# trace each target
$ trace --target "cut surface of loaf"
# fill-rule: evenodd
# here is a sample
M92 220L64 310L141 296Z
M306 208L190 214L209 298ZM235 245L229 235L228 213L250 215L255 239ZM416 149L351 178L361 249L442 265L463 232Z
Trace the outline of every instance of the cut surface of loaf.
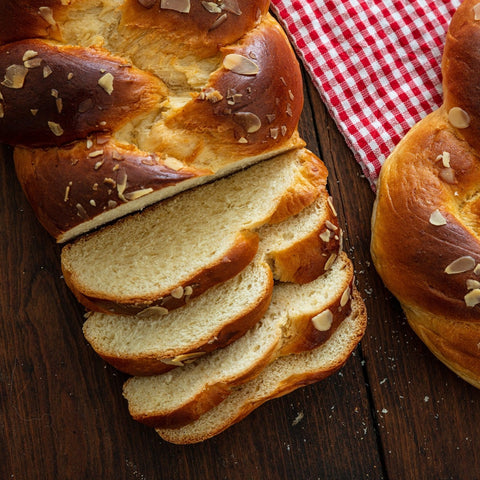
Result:
M0 85L0 141L17 147L14 154L18 178L41 223L58 241L63 242L124 215L199 184L304 144L296 130L303 103L302 77L296 57L282 29L268 12L269 0L228 0L216 2L183 1L179 2L145 2L141 0L77 0L73 2L50 0L32 6L31 2L6 0L0 3L0 70L6 74Z
M480 387L480 247L480 206L479 197L480 169L480 96L478 89L480 74L480 23L475 12L477 1L465 0L453 16L446 39L442 67L444 101L442 106L415 125L400 142L382 167L372 219L372 233L371 248L374 264L388 289L398 298L413 329L436 356L456 373L476 387Z
M232 388L252 378L276 358L280 356L313 349L327 340L350 311L350 301L353 276L353 268L346 255L342 254L326 273L311 283L302 285L280 284L274 287L271 303L264 317L239 339L227 346L195 360L190 364L175 369L161 375L131 378L124 384L124 395L128 402L130 414L137 420L154 427L183 425L193 420L228 396Z
M174 291L189 289L191 299L214 285L233 277L250 263L258 249L258 235L254 230L265 224L279 222L299 212L314 201L325 187L327 174L324 164L308 150L300 149L268 160L219 181L185 192L132 216L128 217L64 247L62 253L62 269L65 280L77 297L87 308L108 312L134 314L154 305L159 305L168 309L181 305L183 298L176 299Z
M102 358L120 370L133 375L150 375L164 372L191 359L232 342L250 328L263 314L270 301L272 286L272 268L278 280L286 279L306 283L322 274L340 252L340 243L334 236L340 233L326 190L313 204L305 208L298 214L278 224L263 226L259 231L260 247L253 261L233 279L213 287L184 306L169 313L163 309L155 307L135 316L114 315L96 312L92 313L86 321L83 328L86 339Z
M262 317L269 305L273 288L272 272L267 264L255 260L235 277L214 287L185 305L168 313L161 311L156 306L142 314L134 316L111 315L96 312L90 315L84 325L83 330L86 339L101 357L118 369L132 375L149 375L162 373L215 349L232 342L255 324Z
M365 307L358 293L354 291L352 302L352 310L350 314L339 326L330 338L321 346L309 351L285 356L278 358L264 369L257 377L233 389L230 395L219 404L206 412L196 420L180 428L156 428L157 433L166 441L178 444L188 444L200 442L219 434L244 418L255 409L269 400L285 395L296 389L324 379L334 373L343 366L363 336L367 322Z
M343 232L338 223L337 214L327 190L323 188L320 192L317 200L297 214L280 223L265 225L257 230L260 239L259 252L272 269L275 280L283 282L306 283L313 281L325 270L327 270L343 247Z

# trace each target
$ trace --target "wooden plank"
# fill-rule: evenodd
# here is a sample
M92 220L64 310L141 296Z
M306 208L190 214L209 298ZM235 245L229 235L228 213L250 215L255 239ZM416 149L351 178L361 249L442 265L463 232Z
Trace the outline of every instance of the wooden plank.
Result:
M335 197L342 199L341 217L345 219L347 234L347 248L356 266L359 288L363 292L369 314L369 325L361 349L372 398L372 408L381 444L379 450L383 455L388 480L412 478L425 479L467 479L480 478L480 465L479 440L475 433L480 417L480 392L460 379L436 359L410 329L398 303L385 288L374 270L369 253L370 229L369 216L373 206L374 196L366 180L359 180L362 176L360 168L354 169L349 167L355 160L345 144L339 146L332 122L318 95L310 84L310 92L322 155L335 181L330 184Z

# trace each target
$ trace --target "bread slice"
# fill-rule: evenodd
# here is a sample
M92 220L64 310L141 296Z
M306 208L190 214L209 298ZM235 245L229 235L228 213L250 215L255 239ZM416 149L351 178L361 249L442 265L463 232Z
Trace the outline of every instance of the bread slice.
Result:
M190 444L203 441L220 433L241 420L258 407L269 400L285 395L298 388L324 379L339 370L345 363L363 336L366 326L367 319L365 307L358 293L354 291L352 301L352 310L350 314L339 326L333 335L323 344L319 347L310 351L281 357L277 359L269 365L254 379L235 388L225 400L205 413L196 420L180 428L166 428L156 429L157 433L166 441L177 444Z
M95 312L89 316L83 327L85 337L95 351L106 361L118 369L132 375L147 375L160 374L217 348L231 343L252 327L264 314L270 303L273 287L272 273L266 262L254 261L235 277L214 287L185 305L168 313L161 311L161 307L154 307L137 316L114 315Z
M272 273L265 260L269 263L277 278L305 282L319 276L339 252L339 230L328 195L325 189L314 203L297 214L278 224L264 226L259 230L260 246L254 261L236 277L212 288L184 306L169 313L161 307L153 307L135 316L116 315L94 312L88 318L83 327L84 335L95 351L105 360L121 371L134 375L151 375L165 372L198 356L227 345L238 338L256 323L263 315L270 301L273 286Z
M131 415L140 422L156 427L183 425L192 421L221 401L228 395L233 387L254 377L267 365L281 355L312 349L325 342L350 311L350 295L353 277L352 263L343 253L327 272L316 280L306 285L281 284L274 287L271 304L264 317L243 336L225 348L217 350L185 366L157 376L131 378L124 384L124 395L128 402Z
M343 234L338 224L336 211L333 202L326 189L323 189L315 202L297 214L278 224L263 226L257 231L260 237L259 251L264 259L268 262L273 272L274 279L281 282L308 283L314 280L322 273L327 270L343 247Z
M64 247L62 254L62 268L65 280L80 302L90 309L108 312L134 314L154 305L170 309L185 303L174 294L191 290L190 298L194 298L212 286L232 278L251 262L258 248L258 236L254 230L267 223L279 222L299 212L314 201L325 187L327 174L325 165L308 150L300 149L261 163L232 176L178 195L135 215L126 218Z

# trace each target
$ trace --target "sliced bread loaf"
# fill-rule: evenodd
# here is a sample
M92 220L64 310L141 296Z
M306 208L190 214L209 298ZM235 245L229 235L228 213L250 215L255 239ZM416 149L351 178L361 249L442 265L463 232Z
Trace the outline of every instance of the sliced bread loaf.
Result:
M220 433L241 420L254 410L267 401L284 395L300 387L325 379L343 366L363 336L367 320L365 307L358 293L354 291L352 301L352 310L350 314L339 326L333 335L323 344L315 349L306 352L285 356L278 358L264 369L256 378L235 388L225 400L205 413L195 421L179 428L164 428L156 430L159 435L168 442L179 444L189 444L203 441Z
M62 252L62 270L66 282L81 303L91 310L119 313L133 314L155 305L170 309L182 305L184 297L175 293L191 291L190 298L194 298L212 286L232 278L251 262L258 248L258 235L253 231L267 223L276 223L296 214L314 201L325 187L327 174L325 165L308 150L300 149L264 162L229 177L178 195L65 246Z
M161 375L131 378L124 384L124 395L128 402L131 415L140 422L156 427L184 425L195 419L227 397L233 387L251 379L276 358L282 355L311 349L325 342L350 311L350 294L353 277L353 267L346 255L342 253L328 271L313 282L304 285L282 284L275 286L270 306L263 318L243 336L223 349L219 349L194 361L190 364Z
M260 246L254 261L236 277L213 287L181 308L169 312L162 307L152 307L137 315L118 315L95 312L90 315L83 327L85 338L102 358L120 370L133 375L151 375L161 373L210 351L225 346L238 338L256 323L264 313L270 301L273 284L271 271L265 260L269 262L277 278L293 280L312 280L322 274L339 252L339 237L332 232L339 232L326 190L313 203L298 214L278 224L264 226L259 230Z

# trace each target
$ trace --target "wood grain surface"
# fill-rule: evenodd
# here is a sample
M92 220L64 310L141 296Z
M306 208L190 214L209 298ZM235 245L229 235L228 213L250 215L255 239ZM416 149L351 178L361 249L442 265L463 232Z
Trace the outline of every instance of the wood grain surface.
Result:
M300 129L310 149L321 156L330 171L329 183L346 235L346 249L355 264L357 284L368 308L369 324L364 339L342 370L324 381L263 405L241 422L215 438L198 445L176 447L161 440L154 431L131 420L120 391L126 377L104 363L87 344L82 335L83 310L65 286L59 266L60 247L40 228L15 178L10 150L6 148L0 151L0 397L0 479L32 480L95 479L115 480L252 479L390 479L480 479L480 441L476 434L480 420L480 392L459 379L431 355L410 329L398 305L375 274L369 253L370 219L374 194L310 81L305 79L306 101Z

